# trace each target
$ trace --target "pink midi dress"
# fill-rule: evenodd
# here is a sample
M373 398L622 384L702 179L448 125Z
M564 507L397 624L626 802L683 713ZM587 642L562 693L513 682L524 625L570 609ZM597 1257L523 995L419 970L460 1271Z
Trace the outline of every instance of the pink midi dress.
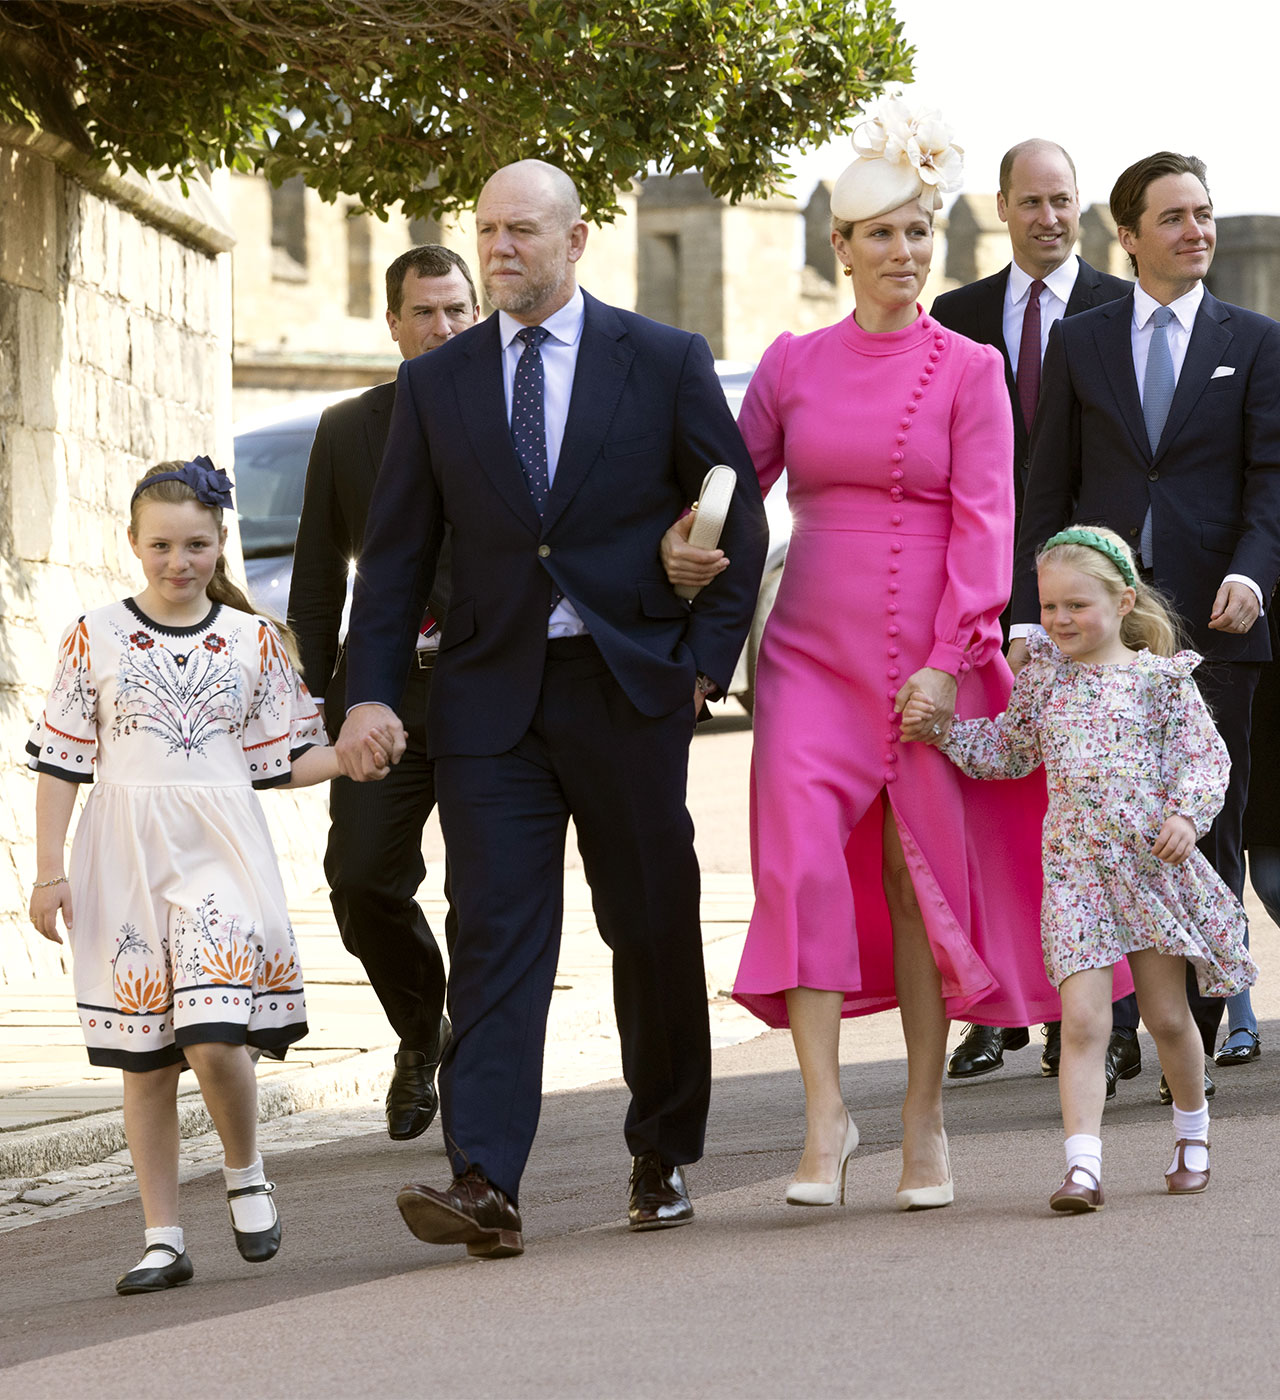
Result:
M894 815L941 979L948 1017L1015 1027L1060 1016L1060 1005L1043 969L1039 932L1041 893L1040 836L1047 794L1040 774L996 785L967 779L934 747L902 741L893 699L904 682L926 664L957 676L957 716L988 717L1003 711L1013 680L1002 655L998 619L1010 591L1013 537L1012 424L1000 353L949 332L924 314L904 330L872 335L850 318L807 336L783 335L767 350L747 392L739 424L766 493L786 468L793 534L777 600L764 632L757 673L751 796L751 839L756 901L733 996L772 1027L788 1025L784 992L797 986L842 991L845 1017L896 1007L892 934L881 876L885 803Z

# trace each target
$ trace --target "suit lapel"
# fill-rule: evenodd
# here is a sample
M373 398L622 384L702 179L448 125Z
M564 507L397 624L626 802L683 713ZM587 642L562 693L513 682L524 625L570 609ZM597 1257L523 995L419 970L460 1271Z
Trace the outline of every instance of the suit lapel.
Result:
M1012 402L1017 402L1016 387L1004 331L1004 304L1007 292L1010 270L1008 266L990 279L990 296L984 297L976 323L974 339L982 343L988 343L999 349L1003 360L1007 385Z
M503 380L502 349L498 325L497 312L468 334L458 349L465 350L461 365L453 372L458 411L475 455L495 489L522 522L537 536L542 528L511 439Z
M1093 336L1098 352L1098 370L1104 375L1117 403L1121 417L1144 457L1151 458L1151 453L1134 370L1131 328L1133 313L1133 298L1131 294L1119 300L1104 304L1099 310L1100 318L1093 328Z
M360 466L358 486L367 508L376 480L389 431L391 409L394 403L394 383L390 394L372 393L367 400L368 410L365 416L363 426L367 451Z
M573 497L598 458L635 355L621 320L612 309L584 292L584 321L564 435L543 523L543 531L549 531Z
M1183 365L1179 374L1174 395L1155 455L1157 461L1173 441L1186 421L1233 337L1224 324L1229 315L1223 304L1206 292L1197 312Z
M1092 308L1095 304L1094 293L1099 281L1098 273L1084 259L1079 259L1078 272L1063 315L1070 316L1083 310Z

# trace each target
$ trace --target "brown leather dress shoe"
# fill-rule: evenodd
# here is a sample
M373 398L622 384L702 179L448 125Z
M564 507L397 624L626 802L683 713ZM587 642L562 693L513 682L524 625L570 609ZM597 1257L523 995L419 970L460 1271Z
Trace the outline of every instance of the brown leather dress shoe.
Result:
M633 1232L674 1227L691 1222L694 1213L681 1166L662 1163L658 1152L649 1152L633 1158L630 1180L629 1227Z
M489 1182L479 1170L470 1167L467 1172L454 1178L448 1190L442 1191L416 1184L406 1184L397 1195L397 1207L412 1233L422 1241L439 1244L465 1244L470 1255L486 1258L513 1257L523 1253L522 1222L519 1211L503 1191Z
M1049 1202L1051 1209L1062 1212L1085 1213L1102 1209L1105 1202L1099 1179L1087 1169L1078 1165L1068 1169L1062 1184L1051 1196ZM1088 1178L1083 1181L1076 1178Z
M1204 1147L1207 1153L1209 1144L1204 1140L1180 1139L1175 1142L1174 1169L1165 1174L1168 1192L1172 1194L1197 1194L1206 1190L1210 1180L1210 1171L1208 1167L1201 1171L1192 1170L1187 1167L1185 1161L1185 1149L1192 1145Z

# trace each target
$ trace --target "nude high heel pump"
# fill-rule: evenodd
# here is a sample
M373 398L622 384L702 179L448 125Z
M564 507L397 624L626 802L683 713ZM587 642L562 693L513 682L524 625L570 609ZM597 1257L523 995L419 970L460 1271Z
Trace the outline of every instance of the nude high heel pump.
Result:
M838 1201L844 1204L846 1175L849 1160L859 1141L858 1129L852 1118L846 1111L847 1128L834 1182L808 1182L793 1180L786 1190L785 1200L788 1204L807 1206L832 1206Z
M949 1157L949 1145L944 1131L943 1141L947 1172L946 1180L939 1185L919 1188L909 1188L896 1191L895 1198L896 1207L903 1211L930 1209L944 1207L954 1203L954 1190Z

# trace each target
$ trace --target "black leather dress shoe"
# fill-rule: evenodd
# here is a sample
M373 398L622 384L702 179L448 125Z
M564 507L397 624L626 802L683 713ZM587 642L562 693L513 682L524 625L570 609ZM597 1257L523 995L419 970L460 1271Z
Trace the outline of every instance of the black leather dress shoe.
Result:
M630 1179L630 1195L628 1213L629 1227L633 1232L669 1228L686 1224L692 1221L694 1213L681 1166L663 1163L655 1151L633 1157Z
M1252 1061L1260 1057L1260 1038L1257 1032L1243 1027L1229 1033L1226 1039L1215 1055L1214 1060L1216 1065L1225 1067L1238 1066Z
M506 1194L487 1180L478 1169L470 1168L454 1180L445 1192L417 1184L408 1184L397 1194L397 1205L403 1218L413 1234L423 1241L440 1244L465 1244L470 1255L485 1258L513 1257L523 1253L522 1220L518 1209Z
M1141 1073L1141 1050L1136 1031L1126 1028L1113 1028L1106 1051L1105 1066L1107 1099L1115 1098L1117 1081L1121 1079L1128 1080Z
M436 1077L440 1061L451 1037L451 1025L447 1017L442 1017L436 1047L429 1051L402 1049L395 1055L395 1069L387 1092L385 1109L388 1133L393 1140L411 1140L425 1132L435 1118L439 1104Z
M1005 1028L968 1025L961 1041L948 1060L946 1073L948 1078L970 1078L990 1072L1002 1065L1004 1052L1021 1049L1029 1044L1028 1028Z
M155 1250L167 1251L172 1257L168 1263L157 1267L135 1268L119 1278L115 1286L118 1294L124 1296L162 1291L183 1285L190 1281L194 1273L193 1265L185 1251L179 1253L168 1245L161 1244L148 1247L148 1252Z
M1061 1052L1061 1022L1049 1022L1044 1025L1045 1044L1040 1059L1041 1076L1046 1077L1058 1077L1059 1073Z
M1172 1093L1167 1084L1166 1077L1162 1073L1158 1088L1159 1100L1163 1106L1171 1106L1173 1102ZM1204 1093L1206 1100L1212 1099L1216 1092L1216 1086L1206 1068L1204 1079Z

